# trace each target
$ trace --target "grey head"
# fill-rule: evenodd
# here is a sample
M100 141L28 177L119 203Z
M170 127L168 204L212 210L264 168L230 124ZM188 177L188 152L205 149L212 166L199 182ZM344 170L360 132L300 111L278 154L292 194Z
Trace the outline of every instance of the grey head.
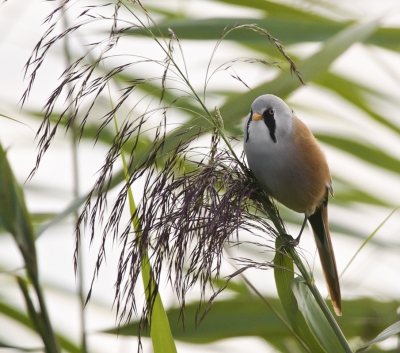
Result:
M263 135L263 139L266 139L275 145L282 139L284 139L291 135L293 127L293 112L282 99L271 94L267 94L258 97L252 104L250 113L245 122L244 129L245 139L245 143L254 138L258 140L261 134Z

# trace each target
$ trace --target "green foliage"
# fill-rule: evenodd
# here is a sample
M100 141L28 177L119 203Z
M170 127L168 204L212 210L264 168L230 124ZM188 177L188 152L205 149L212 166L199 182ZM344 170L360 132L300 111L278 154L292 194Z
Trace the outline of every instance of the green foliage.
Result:
M291 281L291 288L296 298L299 308L312 332L327 352L346 352L345 348L344 348L330 325L326 319L321 309L318 305L311 292L304 280L298 277L297 277Z
M314 336L303 315L300 310L298 301L296 300L295 293L291 288L291 284L294 279L294 266L293 261L284 251L282 247L282 242L277 238L276 247L277 251L275 255L274 262L275 267L274 270L275 279L278 295L293 330L299 337L299 341L305 346L307 352L325 352L318 341Z
M375 338L366 344L355 352L359 352L363 351L369 347L370 345L378 343L383 341L390 337L399 333L400 331L400 321L399 321L391 325L382 332Z
M251 294L240 294L228 299L215 301L210 311L199 325L195 326L195 318L199 303L194 302L186 306L184 323L180 307L168 310L168 317L175 340L191 343L204 344L238 336L249 337L253 336L263 338L273 347L282 347L278 349L283 352L291 352L289 348L295 345L300 349L298 341L294 335L265 304L262 299ZM346 337L350 340L357 338L368 340L379 334L382 330L396 320L396 310L398 303L394 301L385 303L371 299L358 299L354 300L343 301L343 309L347 315L337 319ZM139 326L139 322L134 322L115 328L111 328L104 331L109 334L124 336L135 336ZM281 315L285 314L278 298L265 298ZM149 338L149 331L142 334ZM379 349L375 352L387 352Z
M37 299L39 303L39 310L35 309L32 299L28 291L28 286L24 279L17 277L17 281L25 300L27 310L36 331L41 337L44 345L49 353L59 353L58 345L48 316L46 304L39 281L34 234L28 211L27 211L22 190L16 181L12 172L6 156L6 152L0 144L0 221L4 229L12 235L24 259L27 276L33 285Z

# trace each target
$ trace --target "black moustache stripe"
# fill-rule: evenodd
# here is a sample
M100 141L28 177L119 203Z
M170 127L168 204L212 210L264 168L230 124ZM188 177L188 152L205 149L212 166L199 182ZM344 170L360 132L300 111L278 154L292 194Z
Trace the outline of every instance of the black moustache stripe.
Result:
M276 124L273 112L272 114L270 113L271 109L267 109L263 114L263 118L264 122L268 128L270 136L274 143L278 142L277 141L275 134L276 128Z
M246 132L247 132L246 143L248 142L249 138L249 129L251 121L252 121L253 112L251 109L250 113L250 117L247 123Z

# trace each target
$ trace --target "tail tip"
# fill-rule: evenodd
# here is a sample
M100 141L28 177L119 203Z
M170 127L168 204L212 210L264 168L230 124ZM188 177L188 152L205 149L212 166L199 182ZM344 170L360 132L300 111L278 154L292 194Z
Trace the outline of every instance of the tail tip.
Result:
M338 305L338 303L334 303L333 301L332 305L333 303L333 308L335 312L336 315L338 316L342 316L342 313L341 306Z

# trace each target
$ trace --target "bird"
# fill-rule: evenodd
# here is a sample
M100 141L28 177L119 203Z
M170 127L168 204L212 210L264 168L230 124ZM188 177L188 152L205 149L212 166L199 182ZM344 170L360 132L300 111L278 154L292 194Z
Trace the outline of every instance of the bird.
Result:
M337 316L342 316L341 303L341 294L338 273L328 223L328 195L334 196L330 171L325 155L316 139L308 127L296 115L282 99L272 94L264 94L255 99L251 106L250 112L244 123L244 150L249 167L262 188L277 201L295 212L304 213L304 220L299 234L295 241L297 245L308 220L310 223L316 243L325 279L334 310Z

